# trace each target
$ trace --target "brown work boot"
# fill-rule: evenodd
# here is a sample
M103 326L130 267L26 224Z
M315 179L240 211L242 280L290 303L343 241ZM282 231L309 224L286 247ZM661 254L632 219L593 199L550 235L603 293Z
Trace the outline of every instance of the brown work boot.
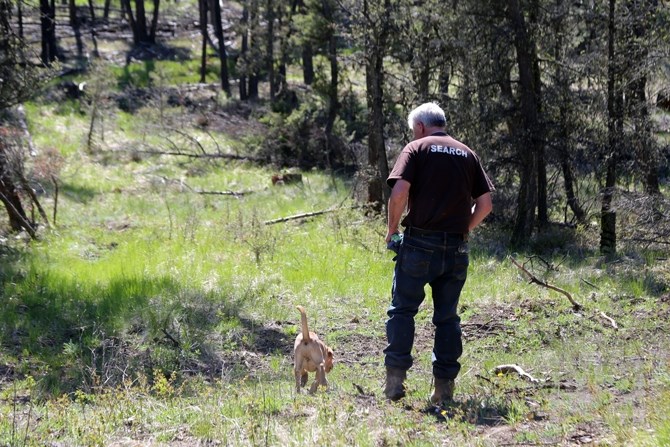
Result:
M436 405L440 405L452 401L454 392L455 384L453 379L444 379L435 377L434 380L435 384L435 388L433 392L430 397L430 402Z
M384 391L386 398L392 401L396 401L404 397L406 393L404 382L406 378L406 371L404 370L386 366L386 385Z

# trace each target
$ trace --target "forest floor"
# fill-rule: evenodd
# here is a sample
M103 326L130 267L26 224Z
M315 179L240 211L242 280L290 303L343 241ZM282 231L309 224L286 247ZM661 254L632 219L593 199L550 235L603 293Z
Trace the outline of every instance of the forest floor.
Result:
M311 436L319 440L337 439L337 445L358 444L345 434L370 435L370 445L562 445L670 445L670 423L665 412L670 406L670 294L631 294L625 286L608 291L609 284L591 287L581 284L583 310L574 310L560 297L532 284L504 291L505 283L494 292L509 298L503 301L468 302L462 311L465 358L454 405L439 409L426 403L430 387L429 357L434 333L428 315L418 322L414 349L425 358L410 371L408 398L397 404L387 403L382 397L383 371L380 354L385 346L382 310L342 296L342 303L321 303L325 313L310 313L310 320L336 349L336 367L326 399L332 399L317 411L336 414L324 424L344 431L344 438L330 438L316 430ZM209 378L235 376L253 383L275 378L281 390L291 389L292 340L298 326L297 318L260 321L241 319L240 335L231 348L215 349L209 362L203 357L189 365L189 373ZM160 45L132 48L128 43L129 31L118 21L97 30L100 58L113 64L179 58L199 47L199 34L190 17L183 16L161 26ZM196 123L206 118L208 131L235 140L263 131L252 106L235 102L225 108L215 106L218 83L173 86L188 107L185 122ZM167 425L174 433L157 435L139 413L124 416L121 433L96 443L119 446L156 445L218 445L217 434L197 435L196 425L183 422L152 422L164 430ZM258 397L242 395L244 410L251 413L250 427L237 427L243 435L229 444L279 445L294 438L280 430L273 431L273 441L250 437L249 433L267 433L255 426L265 418L278 426L298 420L302 431L309 430L309 424L322 424L310 407L314 402L287 403L266 412L257 412ZM573 276L634 279L638 270L659 283L669 280L670 263L661 256L650 262L630 257L609 266L598 260L592 262L588 272L564 269L562 278ZM0 364L1 399L14 406L12 427L30 427L30 396L12 394L13 381L26 379L15 363ZM67 26L58 25L60 44L67 58L62 66L77 71L74 35ZM138 348L147 341L129 337L123 343L125 358L140 358L146 353ZM489 235L488 257L479 256L482 263L509 264L500 254L493 236ZM517 373L495 373L496 366L519 363L532 377L533 381ZM188 411L200 404L207 413L223 403L208 403L206 395L188 404ZM122 102L142 102L141 91L131 89L114 95L131 95ZM473 271L480 284L489 281L486 264ZM62 429L51 427L53 440L65 436ZM104 420L105 406L98 410L86 409ZM57 81L51 93L66 95ZM11 435L11 445L21 445L21 437ZM225 346L225 340L209 340L212 346ZM93 42L86 36L85 47L90 54ZM113 231L124 232L129 228L119 224ZM84 25L81 36L92 35ZM518 274L510 265L512 279ZM237 11L229 11L231 22ZM54 440L51 445L67 445Z

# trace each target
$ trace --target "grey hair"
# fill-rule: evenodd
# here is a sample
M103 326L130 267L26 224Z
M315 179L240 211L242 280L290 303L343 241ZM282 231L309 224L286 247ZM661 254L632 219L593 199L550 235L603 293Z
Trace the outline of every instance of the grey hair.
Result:
M426 127L439 127L444 128L446 125L446 119L444 111L439 106L437 103L432 102L428 103L425 103L412 110L408 116L407 122L410 129L413 129L414 125L419 122L423 123Z

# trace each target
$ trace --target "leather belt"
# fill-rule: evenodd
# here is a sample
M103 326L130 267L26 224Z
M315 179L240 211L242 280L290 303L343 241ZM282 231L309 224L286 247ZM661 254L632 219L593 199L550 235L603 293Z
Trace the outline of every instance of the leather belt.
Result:
M456 239L463 241L468 241L468 233L454 233L442 231L421 229L416 227L408 227L404 230L404 234L411 237L413 236L418 237L426 237L443 236L447 238L451 238Z

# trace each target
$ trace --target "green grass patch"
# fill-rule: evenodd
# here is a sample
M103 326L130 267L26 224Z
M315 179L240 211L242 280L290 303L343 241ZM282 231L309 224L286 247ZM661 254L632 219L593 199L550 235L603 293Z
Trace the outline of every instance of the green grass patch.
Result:
M273 169L238 160L193 158L180 155L149 155L140 149L190 148L196 140L207 153L242 151L238 138L193 126L184 107L158 107L160 100L131 113L114 112L94 150L84 148L90 109L80 111L73 105L27 105L28 122L39 150L57 149L65 161L59 171L58 217L51 228L41 227L38 242L4 236L0 245L0 445L106 445L128 442L186 445L217 443L224 445L471 445L530 444L663 445L668 442L670 314L670 262L664 252L643 251L611 261L599 257L591 247L595 229L557 230L538 239L530 251L513 255L540 279L569 292L584 308L575 311L564 295L530 282L511 262L499 229L488 224L473 233L469 275L460 303L464 349L454 404L436 411L426 401L431 391L432 307L430 291L416 318L415 363L408 375L408 395L400 404L383 400L385 324L394 263L384 243L385 219L353 206L351 178L307 170L298 184L272 185ZM295 393L291 354L299 324L298 303L307 308L310 327L334 348L336 361L328 391L312 396ZM499 364L517 364L537 380L492 372ZM55 206L55 188L45 187L39 198L51 217ZM137 84L150 81L155 67L137 66ZM565 248L548 250L553 235Z

